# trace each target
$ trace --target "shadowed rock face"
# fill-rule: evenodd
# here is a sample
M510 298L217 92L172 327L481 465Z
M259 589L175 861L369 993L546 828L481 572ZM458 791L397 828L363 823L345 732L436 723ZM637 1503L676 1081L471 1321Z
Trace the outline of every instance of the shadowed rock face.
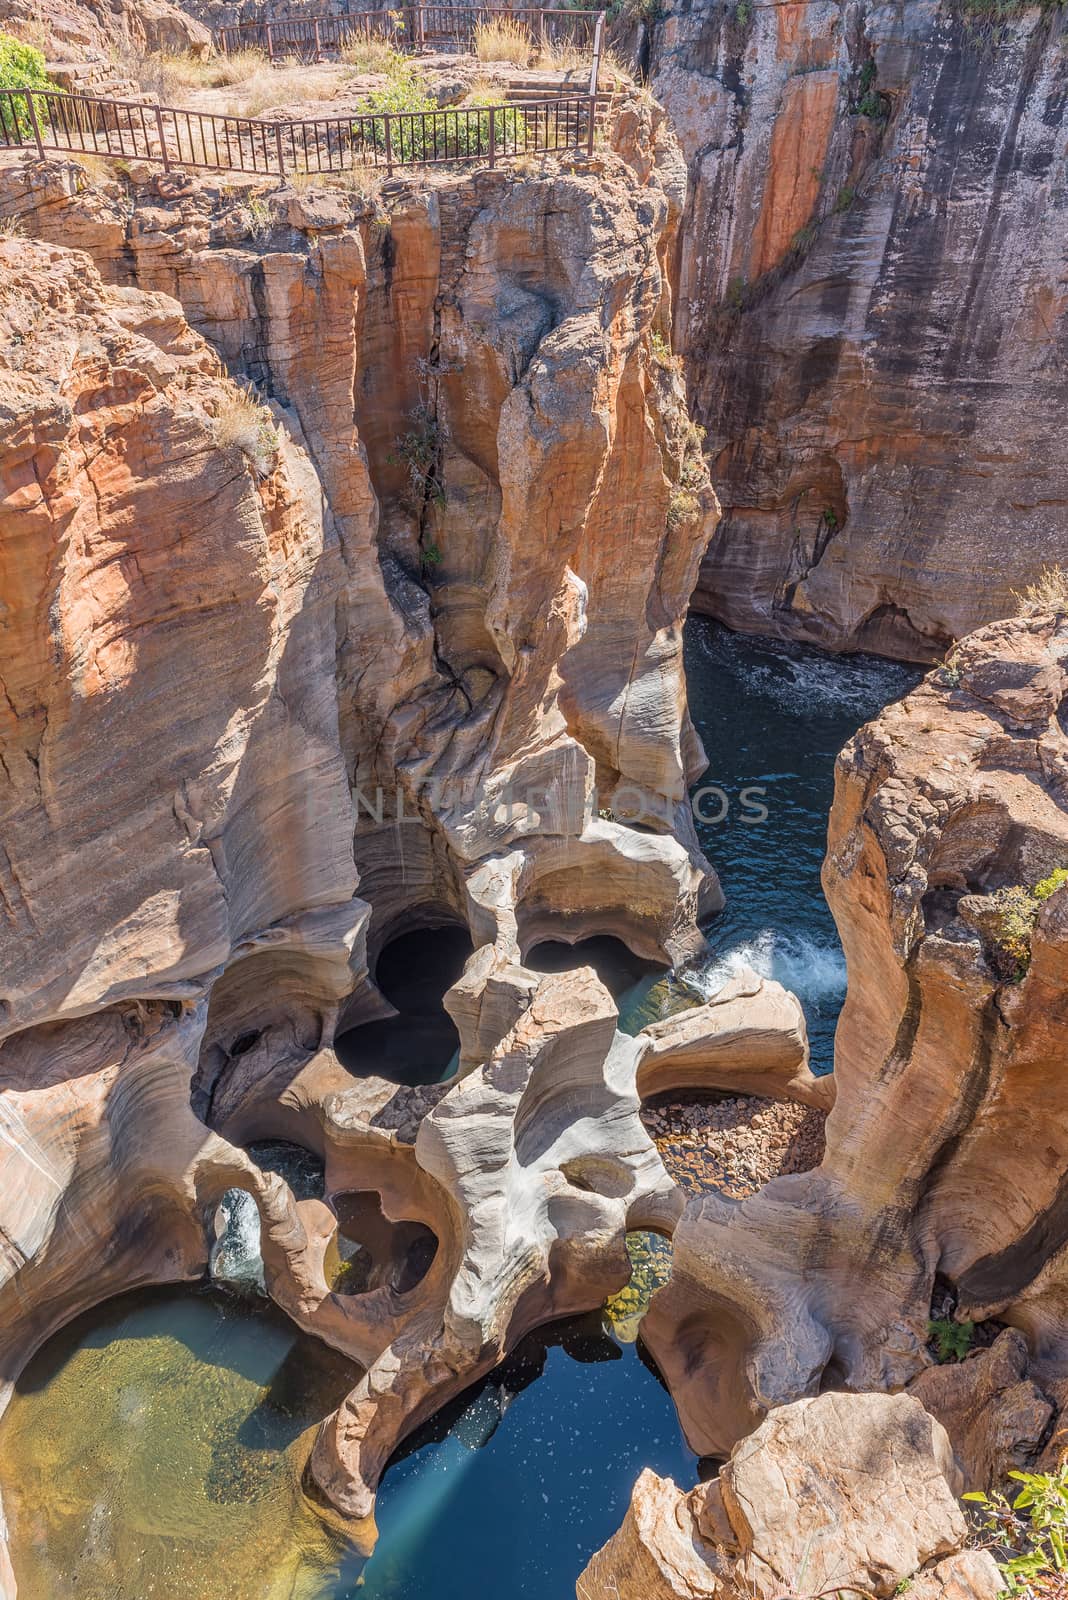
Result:
M674 0L655 32L652 85L680 136L692 179L677 259L676 344L686 355L695 415L708 429L707 450L725 518L703 566L695 605L737 628L920 660L937 658L950 640L1014 609L1012 597L1046 566L1068 558L1068 479L1058 431L1064 396L1065 301L1061 260L1067 201L1057 174L1065 156L1063 14L1031 8L1004 25L964 23L949 5L839 6L824 0L738 6Z
M646 106L625 124L641 176L615 157L527 182L492 173L397 193L386 224L353 195L282 195L268 237L253 243L232 198L174 172L139 188L86 190L73 164L22 162L3 171L0 210L20 213L28 238L0 240L0 505L1 685L0 1324L5 1388L40 1340L79 1309L124 1287L202 1273L221 1196L237 1187L256 1200L267 1290L296 1321L359 1361L367 1378L323 1432L310 1470L349 1516L368 1517L380 1469L401 1437L541 1320L594 1306L627 1279L626 1227L673 1224L681 1202L638 1118L637 1043L617 1036L615 1006L589 970L542 976L521 964L533 944L616 933L639 955L667 961L698 945L697 916L720 901L716 878L696 848L684 797L703 756L686 714L680 623L716 511L675 372L650 339L670 313L663 269L679 200ZM350 1075L330 1048L338 1028L392 1013L370 975L383 947L407 929L466 927L475 951L445 999L461 1037L461 1077L423 1090ZM300 1200L242 1148L258 1138L293 1138L325 1160L326 1198ZM370 1278L334 1288L338 1214L366 1195L378 1252ZM243 397L234 378L257 380L260 398Z
M1033 614L985 628L960 643L952 662L858 733L839 758L823 880L847 957L849 984L836 1042L836 1098L826 1124L826 1157L815 1171L778 1179L742 1202L709 1195L691 1200L676 1232L673 1277L653 1302L642 1330L671 1384L693 1447L722 1454L769 1409L828 1387L899 1389L931 1365L925 1338L935 1292L949 1291L959 1320L1004 1322L1026 1334L1032 1360L1005 1348L958 1393L926 1379L922 1393L954 1430L962 1463L986 1480L993 1462L1018 1462L1029 1452L994 1436L993 1410L1035 1454L1050 1416L1042 1394L1061 1394L1067 1367L1065 1282L1068 1224L1063 1194L1068 1145L1061 1080L1068 1047L1068 896L1060 870L1068 866L1068 618ZM976 1437L972 1418L986 1393L992 1437Z

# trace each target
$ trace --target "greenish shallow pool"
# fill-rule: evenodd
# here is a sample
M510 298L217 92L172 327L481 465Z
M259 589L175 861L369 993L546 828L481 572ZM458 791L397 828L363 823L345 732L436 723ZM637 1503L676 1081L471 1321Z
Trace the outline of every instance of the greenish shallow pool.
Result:
M696 1465L682 1442L672 1402L633 1344L641 1302L663 1269L662 1245L643 1238L635 1241L636 1289L618 1299L619 1337L600 1313L527 1338L503 1367L411 1439L384 1478L378 1506L380 1542L368 1566L319 1517L298 1486L312 1426L335 1406L356 1378L348 1363L300 1333L267 1304L187 1288L125 1296L83 1316L48 1343L27 1369L0 1427L0 1472L20 1600L467 1600L498 1593L512 1600L570 1600L585 1560L616 1528L637 1474L645 1464L690 1481Z

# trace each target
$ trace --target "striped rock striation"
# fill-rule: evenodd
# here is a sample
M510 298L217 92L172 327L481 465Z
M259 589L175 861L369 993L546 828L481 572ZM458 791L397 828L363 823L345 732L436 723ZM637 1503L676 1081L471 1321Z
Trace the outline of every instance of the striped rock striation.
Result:
M703 567L695 604L735 628L923 661L938 659L952 640L1015 609L1013 599L1045 566L1068 561L1068 480L1061 438L1066 317L1062 246L1068 201L1061 181L1068 133L1064 110L1065 17L1061 8L961 6L912 0L897 8L803 0L780 4L670 0L654 31L652 84L681 141L691 175L677 258L676 346L686 357L694 415L707 429L706 447L725 516Z

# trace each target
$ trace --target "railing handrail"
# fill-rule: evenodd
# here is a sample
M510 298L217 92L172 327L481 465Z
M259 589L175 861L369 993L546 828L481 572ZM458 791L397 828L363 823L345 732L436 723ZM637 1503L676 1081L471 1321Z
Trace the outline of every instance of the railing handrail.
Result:
M288 153L291 171L326 177L357 165L392 172L395 166L443 165L496 160L527 153L593 152L597 94L566 93L529 101L393 112L374 110L324 117L280 121L51 90L0 90L0 147L17 148L36 145L41 158L50 153L88 154L161 163L166 171L173 165L286 179ZM173 148L168 149L168 118Z
M598 94L599 75L603 43L603 35L605 19L605 11L599 11L595 27L593 53L589 90L590 95L594 97Z
M266 39L268 53L273 60L275 36L290 44L300 41L313 46L316 52L332 47L342 35L376 32L376 24L382 34L397 39L404 33L397 20L409 16L410 24L406 42L412 43L444 33L452 38L462 27L472 34L479 21L486 19L536 20L538 32L543 34L547 22L555 18L584 23L594 22L595 31L603 31L604 12L598 8L582 8L464 4L454 4L438 3L401 4L391 8L377 8L340 15L320 14L296 18L250 20L221 26L213 31L214 46L225 55L232 43L239 44L243 35L256 34ZM432 20L449 18L449 26L427 27L428 12Z

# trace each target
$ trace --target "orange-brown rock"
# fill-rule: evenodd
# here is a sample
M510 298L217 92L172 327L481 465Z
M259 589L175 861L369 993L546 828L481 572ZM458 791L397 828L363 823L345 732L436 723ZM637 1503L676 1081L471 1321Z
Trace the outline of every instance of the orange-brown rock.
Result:
M1054 1404L1028 1376L1029 1359L1026 1340L1017 1328L1004 1330L989 1348L972 1352L966 1360L930 1367L913 1380L908 1389L947 1429L967 1488L988 1491L1002 1490L1008 1473L1035 1465L1054 1415Z
M839 759L823 882L844 942L850 983L836 1038L836 1099L826 1123L826 1157L814 1172L777 1179L739 1203L710 1194L690 1201L676 1232L673 1277L653 1301L642 1330L676 1395L691 1443L700 1451L721 1452L756 1423L764 1411L832 1382L858 1389L899 1388L930 1364L925 1342L936 1280L962 1320L999 1319L1025 1334L1031 1353L1029 1378L1044 1392L1066 1374L1065 1278L1068 1243L1061 1193L1068 1156L1068 1124L1057 1085L1068 1046L1068 896L1057 873L1068 864L1068 739L1062 726L1068 686L1068 616L1037 613L982 630L962 643L950 663L854 737ZM991 1439L978 1442L963 1411L959 1447L966 1463L1004 1459L1000 1406L991 1406ZM996 910L1001 938L1018 951L1011 972L975 910L977 901ZM1009 917L1023 903L1022 924Z
M640 177L615 156L517 181L494 172L396 190L388 222L352 193L276 195L266 231L246 206L180 172L88 188L76 163L19 162L0 171L0 210L18 213L28 238L0 238L0 588L8 623L0 649L1 1116L0 1313L8 1384L40 1339L80 1308L127 1285L202 1273L224 1192L243 1188L259 1210L265 1284L290 1316L364 1365L368 1379L322 1434L313 1470L346 1513L367 1515L380 1466L413 1423L489 1366L534 1321L592 1306L627 1278L626 1225L675 1218L680 1200L638 1118L637 1043L616 1034L614 1006L589 971L542 979L521 965L532 942L612 930L645 955L685 955L720 891L695 842L684 795L702 755L686 714L680 622L715 512L674 366L656 359L650 332L666 315L661 256L674 211L654 151ZM399 928L465 923L476 951L450 1003L462 1026L465 1075L434 1095L352 1077L331 1050L339 1026L390 1013L372 977L381 948ZM300 1201L241 1148L258 1137L290 1137L325 1158L325 1200ZM338 1211L359 1203L382 1256L365 1293L333 1290ZM415 1273L407 1244L436 1245Z
M1063 278L1064 192L1048 178L1063 158L1066 125L1061 93L1063 17L1031 7L989 21L951 4L909 0L893 14L867 0L847 15L829 0L728 5L670 0L653 30L651 87L676 127L689 167L690 191L680 231L675 331L725 516L702 569L695 605L738 629L926 661L939 658L951 640L1013 611L1014 599L1048 565L1068 563L1068 469L1057 441L1068 302Z
M990 1553L964 1549L969 1529L954 1497L955 1469L946 1432L914 1398L873 1394L828 1394L777 1409L734 1452L717 1477L686 1494L648 1470L639 1477L622 1527L593 1558L576 1585L577 1600L772 1600L784 1594L861 1593L885 1600L901 1588L924 1584L923 1593L996 1597L1003 1583Z
M49 0L45 7L36 0L0 0L0 28L44 51L50 61L111 63L125 55L134 57L151 52L206 54L211 50L211 32L187 10L167 0Z
M816 1078L808 1065L808 1042L803 1012L797 999L776 982L745 969L730 979L710 1001L644 1027L639 1035L645 1047L638 1070L638 1087L643 1099L666 1092L699 1089L714 1089L795 1101L827 1111L834 1100L834 1077Z

